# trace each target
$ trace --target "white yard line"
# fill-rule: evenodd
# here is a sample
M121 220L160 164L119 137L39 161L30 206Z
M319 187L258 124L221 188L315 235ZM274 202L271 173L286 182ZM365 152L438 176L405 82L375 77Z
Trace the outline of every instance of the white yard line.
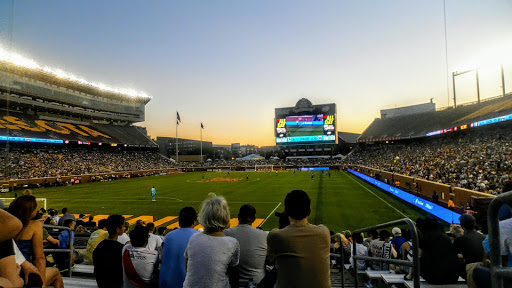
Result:
M352 174L349 174L349 171L344 173L348 173L347 177L354 181L355 182L369 192L386 204L393 209L402 215L407 218L409 218L409 217L390 204L386 201L377 195L369 189L363 185L358 181L353 178Z
M268 219L270 216L274 214L274 213L279 207L282 203L280 201L277 206L274 209L264 220L259 226L261 227Z
M176 200L182 202L184 201L182 200L177 198L167 197L159 197L156 199L165 199Z

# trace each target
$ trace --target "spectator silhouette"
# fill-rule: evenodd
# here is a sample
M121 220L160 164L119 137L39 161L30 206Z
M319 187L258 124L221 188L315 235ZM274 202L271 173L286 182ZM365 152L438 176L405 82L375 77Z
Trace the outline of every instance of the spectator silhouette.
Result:
M240 248L239 244L236 239L224 235L222 231L229 227L230 223L230 214L227 202L223 197L210 193L208 198L203 201L199 215L199 222L204 228L204 232L195 234L191 236L187 247L185 251L186 275L183 288L201 287L238 287L238 271L235 267L239 264Z
M191 236L199 231L193 229L197 220L197 213L193 207L186 207L181 209L178 220L180 228L169 233L165 237L162 244L163 253L162 254L162 262L159 279L159 288L181 288L186 277L184 253L189 242Z
M267 238L268 252L267 256L270 262L274 262L277 269L277 287L330 287L330 272L329 268L330 248L330 240L329 229L323 225L313 225L308 222L308 217L311 212L311 201L307 193L301 190L293 190L286 195L285 200L285 212L290 221L290 225L283 229L270 232Z
M256 218L256 210L251 204L248 204L241 206L238 216L239 224L240 225L224 230L224 234L237 239L240 245L240 262L238 267L239 271L239 283L243 288L251 279L255 284L259 283L264 276L265 272L265 262L267 251L267 233L261 230L251 227Z

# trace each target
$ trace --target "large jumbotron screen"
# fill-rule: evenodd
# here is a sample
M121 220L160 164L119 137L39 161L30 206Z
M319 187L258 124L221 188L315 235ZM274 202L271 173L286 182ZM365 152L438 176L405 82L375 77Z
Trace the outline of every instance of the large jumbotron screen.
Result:
M275 109L275 129L276 145L319 144L336 144L336 104L325 104L323 105L312 105L312 107L304 108L291 107Z

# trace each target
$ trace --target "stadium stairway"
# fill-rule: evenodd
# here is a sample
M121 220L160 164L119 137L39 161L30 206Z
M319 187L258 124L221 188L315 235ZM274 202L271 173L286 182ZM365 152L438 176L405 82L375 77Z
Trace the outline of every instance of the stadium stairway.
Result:
M331 287L334 288L339 288L343 287L342 284L341 277L341 273L339 269L333 268L331 268L330 273ZM351 288L355 287L355 283L353 277L348 270L344 269L343 274L344 272L344 277L345 283L344 287L347 288ZM360 283L359 287L363 287L362 285L364 284Z

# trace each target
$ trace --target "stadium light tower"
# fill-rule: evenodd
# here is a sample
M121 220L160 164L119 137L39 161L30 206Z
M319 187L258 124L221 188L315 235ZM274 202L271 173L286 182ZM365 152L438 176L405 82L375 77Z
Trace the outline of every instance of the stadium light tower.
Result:
M458 71L452 72L453 92L454 108L458 107L457 106L456 97L456 92L455 77L461 75L475 71L476 77L476 83L477 95L478 103L480 103L480 99L479 80L479 73L478 75L479 68L473 68L475 69L470 69L465 71L459 72Z
M501 64L501 72L502 88L502 95L504 98L505 94L505 80L504 73L503 64Z

